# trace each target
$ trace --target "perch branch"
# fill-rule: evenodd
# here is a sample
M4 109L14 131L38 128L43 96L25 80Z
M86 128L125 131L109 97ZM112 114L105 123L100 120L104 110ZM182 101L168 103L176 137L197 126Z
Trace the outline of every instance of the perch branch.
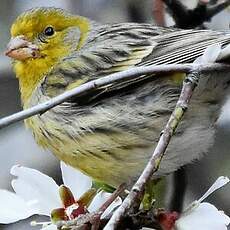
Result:
M6 117L0 120L0 129L14 123L30 117L38 114L42 114L48 110L66 101L72 97L80 95L83 93L90 92L100 87L105 86L111 83L122 80L126 80L132 78L137 77L141 75L153 73L183 72L187 73L194 69L196 69L204 73L215 71L230 71L230 65L220 64L215 63L215 64L198 65L192 64L177 64L163 65L143 67L135 67L131 69L122 72L116 73L110 75L84 84L78 87L68 91L45 102L25 110Z
M200 73L196 72L197 71L193 71L188 74L183 83L183 87L179 98L175 108L166 125L162 133L155 149L152 156L141 175L133 187L131 191L122 204L115 212L110 220L104 229L105 230L112 230L117 229L123 218L133 206L136 202L142 199L144 192L145 186L147 182L151 177L158 169L160 165L161 160L163 157L171 138L173 135L188 106L190 100L193 92L199 81Z

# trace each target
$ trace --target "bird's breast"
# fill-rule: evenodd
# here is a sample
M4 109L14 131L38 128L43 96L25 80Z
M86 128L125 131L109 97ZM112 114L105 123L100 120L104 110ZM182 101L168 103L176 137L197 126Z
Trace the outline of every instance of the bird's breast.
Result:
M35 138L39 145L49 149L61 160L74 167L79 169L88 175L96 179L115 186L122 182L129 181L138 176L151 155L158 140L160 133L167 121L177 101L180 91L180 86L174 83L170 85L162 83L156 84L150 82L147 86L130 94L122 95L116 95L109 98L105 98L99 103L92 105L83 105L79 106L68 102L62 104L48 111L41 115L35 116L27 120L26 123L33 131ZM160 167L159 175L169 173L199 157L208 151L214 140L215 132L215 122L221 107L219 99L221 93L215 82L210 82L206 79L204 83L202 81L194 95L188 110L175 135L164 158ZM40 89L33 97L33 103L43 102L47 100ZM211 90L206 90L209 83L214 88Z

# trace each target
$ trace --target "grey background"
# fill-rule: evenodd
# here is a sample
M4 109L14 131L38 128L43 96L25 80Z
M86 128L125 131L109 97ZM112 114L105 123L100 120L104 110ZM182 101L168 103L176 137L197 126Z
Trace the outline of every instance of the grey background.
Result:
M0 118L15 112L21 110L20 102L20 98L17 81L11 69L10 60L3 55L4 50L10 37L9 32L9 28L16 16L25 10L37 6L50 6L61 7L66 9L73 13L89 17L95 20L106 23L133 21L140 21L154 23L152 16L152 0L137 1L133 0L64 0L51 1L41 0L1 0L0 5ZM10 184L11 177L9 173L10 169L13 165L18 164L38 169L47 174L55 178L60 182L60 172L58 162L52 154L39 148L34 141L30 131L24 128L22 121L0 131L0 188L5 189L11 189ZM192 164L186 167L188 178L188 185L186 199L186 203L200 197L214 180L221 175L226 175L230 176L230 170L229 166L230 162L230 121L229 123L230 106L226 106L219 122L219 126L215 144L208 154L200 161ZM219 208L225 210L226 213L230 214L229 196L230 190L230 186L227 186L208 199L213 203ZM230 10L226 10L215 17L207 26L214 29L228 29L230 21ZM30 229L29 222L37 217L32 217L31 219L7 226L0 225L0 229L10 230L17 229ZM191 7L195 6L196 1L188 0L185 2ZM170 26L174 21L167 15L167 22Z

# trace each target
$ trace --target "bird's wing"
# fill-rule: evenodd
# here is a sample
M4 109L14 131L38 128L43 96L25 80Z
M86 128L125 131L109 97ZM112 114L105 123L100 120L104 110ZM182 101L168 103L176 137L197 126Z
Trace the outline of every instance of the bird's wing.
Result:
M230 43L230 34L220 32L205 30L183 30L171 28L161 28L153 26L149 24L143 24L128 23L124 24L117 24L109 26L96 26L97 29L92 31L85 45L79 50L67 57L47 76L45 84L48 88L51 84L52 88L48 92L55 91L56 94L64 85L65 90L71 89L89 81L117 72L128 69L134 66L142 66L179 63L189 63L202 54L207 46L215 43L219 43L225 45ZM126 87L134 87L142 82L151 80L153 76L137 76L131 80L123 81L114 83L100 89L93 94L86 96L91 100L100 95L106 94L120 90ZM59 83L55 89L55 82ZM89 101L84 98L83 102ZM60 83L60 78L64 83ZM57 75L59 80L56 82Z

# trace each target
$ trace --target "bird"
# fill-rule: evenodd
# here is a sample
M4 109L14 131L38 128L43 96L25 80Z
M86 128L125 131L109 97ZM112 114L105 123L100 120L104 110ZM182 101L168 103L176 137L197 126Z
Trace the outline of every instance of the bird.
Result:
M166 64L192 63L197 57L201 56L207 47L217 43L225 48L230 42L230 33L207 30L185 29L159 27L152 24L128 23L101 24L82 16L70 14L66 10L50 7L40 7L27 10L17 17L11 27L11 37L5 54L12 59L12 65L18 79L23 108L26 109L39 104L90 81L115 73L135 67ZM167 74L148 74L129 80L112 83L93 92L74 97L40 115L33 116L25 120L26 127L30 128L36 141L41 147L51 150L56 157L71 166L81 171L95 180L116 187L124 182L131 183L139 176L149 159L157 143L159 136L174 108L180 94L185 74L181 73L169 73ZM153 177L160 177L173 172L184 165L193 162L209 151L214 141L217 120L229 89L230 77L228 73L223 74L219 77L216 73L202 77L191 101L189 108L170 143L160 165L159 169Z

